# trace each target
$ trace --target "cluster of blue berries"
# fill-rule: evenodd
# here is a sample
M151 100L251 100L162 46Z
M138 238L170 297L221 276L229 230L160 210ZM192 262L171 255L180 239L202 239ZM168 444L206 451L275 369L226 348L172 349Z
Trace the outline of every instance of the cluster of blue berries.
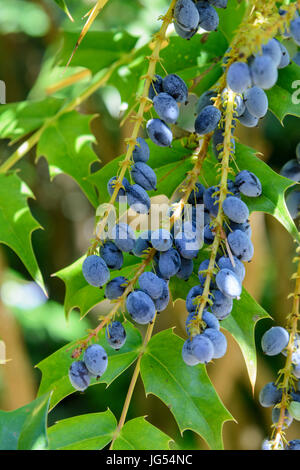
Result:
M220 321L228 317L231 312L234 299L239 299L242 291L242 285L245 275L245 269L243 261L251 261L254 251L253 245L251 241L251 230L248 219L249 215L248 206L241 200L241 195L252 197L259 197L262 192L262 187L258 178L251 172L244 170L236 175L235 180L228 180L228 194L223 203L222 207L225 218L223 229L231 251L230 256L218 255L211 283L212 288L209 300L209 306L205 306L200 327L200 333L197 319L198 299L202 296L207 272L210 262L208 258L199 265L198 277L200 282L189 291L186 300L186 307L189 313L186 322L186 330L189 337L184 343L182 352L183 360L189 365L195 365L201 363L209 363L212 359L221 357L225 354L227 347L226 337L220 331ZM212 226L214 218L217 216L219 207L218 198L218 186L206 188L202 187L200 191L205 209L204 241L208 246L214 242L215 234Z
M208 32L217 30L219 23L219 17L215 8L226 8L228 0L206 0L202 1L184 0L178 0L175 6L174 13L174 26L175 30L179 36L185 39L191 39L197 32L199 28Z
M187 103L188 97L188 89L184 81L177 74L170 74L163 78L160 75L156 74L149 88L149 97L153 102L153 106L159 118L150 119L145 126L149 137L153 143L161 147L170 147L172 143L173 137L172 132L168 124L172 124L176 123L179 115L179 107L178 103Z
M92 344L85 350L83 360L74 361L69 368L69 378L72 385L76 390L83 391L90 385L91 378L99 378L103 375L107 368L108 362L108 357L104 348L98 344ZM114 321L109 324L106 330L106 339L108 343L113 349L118 350L126 343L126 332L122 324L118 321Z
M285 163L281 170L281 175L294 181L298 183L300 182L300 141L296 147L296 158L292 159ZM299 216L300 208L300 191L294 188L288 195L286 199L286 203L289 211L292 218L295 219Z
M261 342L262 350L266 355L273 356L281 353L286 355L286 348L289 343L290 335L286 329L281 327L276 326L271 328L264 333ZM272 412L272 421L275 426L278 422L280 414L280 408L278 405L282 399L282 390L273 382L271 382L266 384L260 392L259 399L261 406L266 407L273 407ZM293 374L295 378L295 383L293 387L289 392L292 402L300 402L300 336L297 334L293 341L293 351L292 356L293 370ZM293 450L300 450L300 440L289 441L286 448L282 442L280 444L280 449ZM286 408L283 429L285 429L289 427L293 421L293 417L287 408ZM262 445L262 450L271 450L273 444L272 440L265 439Z

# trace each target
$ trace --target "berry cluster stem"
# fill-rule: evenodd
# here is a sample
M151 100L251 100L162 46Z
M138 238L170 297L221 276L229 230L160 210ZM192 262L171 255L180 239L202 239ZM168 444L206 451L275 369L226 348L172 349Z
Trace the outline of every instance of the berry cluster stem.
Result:
M294 292L290 295L293 297L293 301L291 313L287 316L287 324L286 328L289 332L290 335L288 344L286 350L287 354L284 368L281 370L279 378L281 382L278 386L282 391L282 397L281 402L277 405L280 409L279 419L276 425L272 448L272 450L277 450L279 447L283 437L283 432L285 421L285 413L288 407L290 400L290 391L293 385L294 380L292 374L293 367L292 364L292 355L294 351L294 342L298 329L298 322L300 319L299 305L300 299L300 257L297 256L294 261L298 262L297 271L293 276L295 280L295 285ZM300 246L296 250L299 255L300 253Z
M204 308L209 301L210 289L211 281L214 273L216 257L221 241L223 238L223 227L224 215L222 207L225 199L228 193L227 184L228 176L230 168L229 163L230 154L232 153L232 145L231 141L232 135L232 123L234 115L234 107L235 93L229 90L226 106L225 115L225 127L222 156L221 169L221 175L218 208L218 212L214 222L214 231L215 235L211 250L209 265L206 272L206 276L202 295L198 297L197 308L197 321L200 325Z

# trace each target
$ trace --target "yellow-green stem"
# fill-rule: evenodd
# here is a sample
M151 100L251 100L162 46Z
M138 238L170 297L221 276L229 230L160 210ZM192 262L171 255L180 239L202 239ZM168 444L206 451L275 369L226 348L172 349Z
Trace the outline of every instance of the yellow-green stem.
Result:
M298 329L298 322L300 318L299 308L300 290L300 258L296 256L297 263L298 263L296 275L294 276L295 280L295 286L293 294L292 293L293 299L292 310L288 318L287 326L290 336L288 345L286 349L287 354L286 357L285 365L282 371L282 382L278 385L282 390L282 396L281 401L278 405L280 411L278 423L276 423L274 437L272 446L272 450L278 450L282 442L285 419L285 413L289 405L291 386L293 382L292 375L293 366L292 363L292 356L294 349L294 342ZM300 250L298 247L297 251L299 255Z

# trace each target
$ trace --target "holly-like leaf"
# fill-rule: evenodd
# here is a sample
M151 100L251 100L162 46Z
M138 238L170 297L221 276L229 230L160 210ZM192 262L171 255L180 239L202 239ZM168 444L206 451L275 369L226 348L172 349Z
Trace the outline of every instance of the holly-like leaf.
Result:
M46 293L43 280L33 251L31 239L32 232L41 227L31 214L30 210L27 203L27 198L34 198L33 194L25 183L14 173L8 174L0 174L0 243L3 243L10 247L19 257L22 261L32 277Z
M243 18L246 11L247 6L246 2L242 2L238 0L230 0L227 5L226 9L218 9L219 22L219 26L218 28L223 34L226 38L229 44L235 35L237 29Z
M117 421L112 412L108 409L106 412L85 414L73 417L59 421L48 429L49 447L50 450L99 450L103 448L112 440L114 432L117 426Z
M41 396L32 402L14 411L0 411L0 450L43 450L47 449L48 445L47 433L46 432L48 408L49 408L50 394L48 393Z
M212 385L206 372L205 366L199 365L192 367L185 364L181 355L183 340L174 334L172 330L166 330L157 334L151 339L141 360L141 374L147 395L151 393L159 397L168 407L173 414L181 431L190 429L201 435L212 449L222 449L222 428L224 421L231 420L232 417L220 400Z
M76 110L62 115L45 129L40 138L37 148L37 158L43 156L47 159L52 177L61 172L71 176L79 185L93 205L97 208L97 197L93 187L87 179L90 173L90 167L92 163L98 159L91 147L91 143L95 141L95 137L91 132L89 126L92 116L81 115Z
M277 82L271 89L266 92L268 97L269 104L269 108L279 120L282 124L285 115L292 115L300 117L300 67L293 62L285 68L280 70Z
M115 450L169 450L169 444L172 439L164 433L144 419L143 417L138 417L125 423L120 433L114 443L112 449Z
M71 385L68 375L69 368L73 360L71 357L72 352L78 344L78 342L86 338L82 338L77 341L71 342L48 357L40 362L37 366L42 372L42 378L38 392L38 396L53 390L50 405L50 410L64 398L77 391ZM105 336L105 329L101 330L98 337L97 343L104 347L107 352L108 358L108 365L107 369L103 375L99 380L92 378L90 386L105 382L108 386L137 359L142 342L142 338L139 332L129 321L124 325L127 335L126 344L118 351L117 351L108 346Z
M48 97L40 101L26 101L1 105L0 110L0 138L17 139L37 129L43 125L46 119L54 116L62 106L64 100Z
M73 308L79 308L82 317L86 315L95 305L104 300L105 290L89 285L82 274L82 264L85 258L86 257L81 257L81 258L69 266L55 273L55 275L64 281L66 287L66 291L64 303L65 312L67 319ZM127 257L121 270L111 271L111 280L115 277L122 276L130 278L132 274L139 265L137 264L131 264L129 263L137 260L132 257Z
M77 50L72 59L72 66L81 66L89 69L93 74L109 66L134 48L137 41L137 38L124 31L113 32L111 31L89 31ZM64 45L58 57L58 61L66 64L72 53L75 45L78 39L78 32L64 32Z
M295 401L291 401L290 406L289 404L288 410L292 416L295 420L300 421L300 403Z

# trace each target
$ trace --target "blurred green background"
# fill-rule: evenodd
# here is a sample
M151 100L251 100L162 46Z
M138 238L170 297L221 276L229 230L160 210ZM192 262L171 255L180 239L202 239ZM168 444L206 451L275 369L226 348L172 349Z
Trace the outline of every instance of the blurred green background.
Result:
M50 183L46 161L42 159L35 165L32 152L18 164L21 176L28 184L37 198L29 201L32 213L44 228L33 233L33 246L49 292L49 301L45 298L41 291L30 279L23 265L9 248L1 246L1 268L0 339L5 341L9 362L0 368L0 408L6 410L15 409L35 399L41 373L33 366L66 343L83 335L88 328L96 324L98 315L108 309L105 301L80 322L78 313L74 311L67 325L63 313L64 284L51 274L70 264L86 251L93 231L93 209L74 181L66 175L60 175ZM59 47L61 29L79 31L84 23L83 16L96 2L89 0L68 0L68 5L76 22L71 22L52 0L0 0L0 79L6 82L7 103L24 100L29 96L36 96L43 81L31 92L42 66ZM257 398L259 390L267 382L275 379L277 371L283 364L283 357L262 357L260 339L264 331L273 324L272 320L263 320L257 324L256 333L258 360L258 379L253 396L242 355L237 345L228 335L229 347L225 357L208 366L208 372L220 396L238 423L225 423L223 430L225 449L259 449L262 441L270 432L271 410L260 407ZM290 308L287 296L294 284L289 279L293 271L292 259L295 247L292 239L275 220L257 213L252 215L253 235L256 256L247 267L246 287L255 298L272 316L277 324L283 325ZM167 9L168 0L111 0L91 28L97 30L124 29L140 38L140 44L145 43L157 28L157 18ZM291 115L285 119L283 128L270 112L262 121L258 129L238 129L239 136L242 142L255 148L265 154L262 158L278 172L285 162L294 157L295 147L300 139L299 121ZM106 87L97 92L85 105L85 112L100 114L92 124L97 141L95 148L102 165L120 154L124 149L124 138L128 136L130 123L120 128L119 113L120 99L117 89ZM131 368L106 390L104 384L89 388L84 394L76 393L63 400L49 415L49 425L60 419L88 412L104 411L109 407L119 418L132 372ZM206 445L199 437L187 430L181 437L174 419L167 407L154 396L147 397L139 380L127 418L147 415L150 422L158 426L176 441L175 448L188 449L205 449ZM156 331L176 324L176 333L185 337L184 326L186 315L184 302L179 301L160 316ZM0 145L2 161L13 151L3 140ZM299 425L295 422L288 431L289 440L299 436Z

